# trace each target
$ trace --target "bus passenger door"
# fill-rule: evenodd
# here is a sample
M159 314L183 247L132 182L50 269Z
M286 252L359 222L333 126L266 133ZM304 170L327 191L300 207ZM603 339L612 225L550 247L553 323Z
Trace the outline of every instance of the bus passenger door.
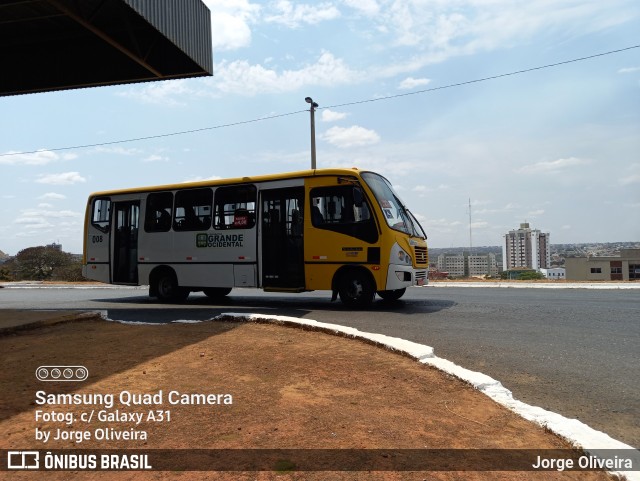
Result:
M138 238L140 201L114 202L113 253L113 283L137 284L138 280Z
M262 190L261 195L261 231L262 263L262 285L265 289L303 291L305 287L303 243L303 213L304 187L291 187L289 188Z

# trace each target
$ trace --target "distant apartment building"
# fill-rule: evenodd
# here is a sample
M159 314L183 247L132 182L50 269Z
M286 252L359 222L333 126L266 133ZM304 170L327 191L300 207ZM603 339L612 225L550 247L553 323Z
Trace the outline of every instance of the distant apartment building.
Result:
M569 257L565 259L566 276L568 280L586 280L593 281L616 280L622 281L633 280L640 280L640 249L621 249L619 256L608 256L598 257L594 256L582 257Z
M473 277L488 276L497 277L499 273L498 265L495 254L490 253L486 255L470 255L466 256L462 254L440 254L437 259L437 269L441 272L448 272L449 277Z
M485 255L469 255L467 259L468 277L475 277L486 276L497 277L499 273L498 265L495 254L491 253Z
M503 269L506 270L517 268L525 268L539 270L542 268L549 268L551 263L550 244L550 234L542 232L536 229L531 229L529 223L521 223L519 229L510 231L504 235L504 239L502 248L503 252Z
M439 254L437 262L437 267L440 272L448 272L450 277L465 277L465 259L464 255L460 254L455 255L449 254Z

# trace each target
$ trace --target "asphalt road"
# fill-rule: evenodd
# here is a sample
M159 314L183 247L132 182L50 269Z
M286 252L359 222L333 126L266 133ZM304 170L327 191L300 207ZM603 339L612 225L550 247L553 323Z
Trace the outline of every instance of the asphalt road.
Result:
M207 319L223 312L265 313L307 318L354 327L364 331L381 333L433 346L437 355L472 370L480 371L499 380L520 400L577 419L630 445L640 449L640 290L546 289L429 287L410 289L402 300L395 303L377 302L367 311L348 310L338 302L330 303L327 291L293 295L267 294L257 290L233 290L228 300L216 304L200 294L192 294L184 305L167 305L155 303L143 289L65 289L51 288L29 289L0 288L0 309L56 309L107 310L111 319L152 322L167 322L180 319Z

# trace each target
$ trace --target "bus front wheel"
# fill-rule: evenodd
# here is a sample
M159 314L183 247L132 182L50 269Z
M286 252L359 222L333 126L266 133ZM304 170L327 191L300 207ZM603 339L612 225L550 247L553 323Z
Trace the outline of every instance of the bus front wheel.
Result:
M189 295L190 291L188 289L179 286L175 275L172 271L164 270L155 276L155 293L157 298L162 302L183 302Z
M383 299L389 301L395 301L399 299L405 294L406 290L406 288L400 288L402 289L390 290L378 291L377 294Z
M367 273L360 270L349 270L342 275L339 285L338 291L341 301L345 304L349 305L368 306L373 300L375 290L372 279Z

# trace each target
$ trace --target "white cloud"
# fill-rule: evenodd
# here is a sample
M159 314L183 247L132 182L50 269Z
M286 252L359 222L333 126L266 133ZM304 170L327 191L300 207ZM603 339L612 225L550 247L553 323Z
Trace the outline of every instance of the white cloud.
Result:
M426 78L418 78L408 77L401 82L398 88L401 89L413 89L419 86L424 86L430 83L431 80Z
M287 0L279 0L272 5L276 13L264 16L266 22L282 24L290 28L297 28L304 24L315 24L340 17L340 12L332 3L328 2L317 4L294 4Z
M44 210L40 209L28 209L21 212L21 219L38 218L78 218L83 217L81 213L68 210L63 210L59 211L55 210Z
M169 158L165 156L161 156L156 154L153 154L141 160L146 163L157 162L168 162Z
M640 163L631 163L625 170L630 173L624 175L623 177L618 178L618 184L625 186L633 184L640 183Z
M234 50L251 45L252 35L250 24L255 23L260 15L261 7L257 4L253 4L246 0L203 0L211 11L212 43L214 52Z
M435 231L441 233L448 233L455 232L458 227L462 225L462 222L458 221L453 221L445 218L435 219L420 218L419 220L425 229L429 231Z
M73 184L86 182L86 179L77 172L65 172L67 173L51 174L44 174L39 177L36 181L37 183L55 185L69 185Z
M322 135L322 138L333 145L341 148L345 148L368 145L374 144L380 141L380 136L373 130L355 125L347 128L338 127L336 126L329 129Z
M552 161L542 161L534 164L528 165L516 170L516 172L525 174L544 173L555 173L569 168L573 168L589 164L589 160L572 157L567 158L562 158Z
M323 109L321 115L321 120L324 122L332 122L336 121L341 120L347 117L347 113L333 111L329 109Z
M413 47L418 52L410 58L397 61L381 69L387 72L405 73L412 72L431 64L442 62L448 58L513 47L524 42L530 42L535 35L554 32L569 39L578 28L582 34L600 31L630 21L638 14L633 12L627 16L620 14L623 2L586 2L578 3L574 0L565 0L529 2L514 2L506 0L459 0L454 2L443 0L430 1L422 0L404 0L384 3L376 17L376 34L371 34L371 38L377 38L379 49Z
M640 174L631 174L633 175L626 176L618 179L618 182L622 185L629 185L633 184L640 183Z
M640 67L631 67L629 68L623 68L618 70L618 73L632 73L640 71Z
M136 155L140 155L143 151L137 148L126 148L119 146L101 146L94 148L95 152L101 153L105 153L117 155L129 156Z
M377 2L373 0L343 0L342 4L370 17L374 24L363 36L371 39L371 49L382 51L399 47L412 47L411 56L395 55L392 61L381 55L379 63L353 69L346 60L325 52L312 64L284 69L273 65L269 57L261 64L251 60L226 57L214 64L215 77L206 79L174 80L131 87L119 94L148 103L182 106L197 97L215 97L225 94L252 96L261 93L283 93L311 86L331 86L350 85L410 74L434 63L440 63L452 57L470 55L480 52L505 49L527 42L543 31L551 31L567 36L575 29L588 33L601 30L627 21L634 16L620 15L618 2L587 2L576 6L575 0L558 0L554 2L512 2L505 0L460 0L454 1L398 0L391 2ZM267 23L277 23L291 28L337 18L341 15L336 2L300 3L284 0L267 3L263 6L244 0L205 0L212 12L214 50L232 50L251 45L251 26L260 27ZM406 89L427 85L429 79L408 77L399 84L399 88ZM271 34L264 33L271 40Z
M6 152L4 156L0 156L0 165L15 165L19 164L28 165L45 165L60 160L72 160L78 157L77 155L72 153L68 153L61 155L50 150L41 149L37 151L29 153L20 153L16 151L12 151Z
M14 223L25 229L48 229L53 227L53 224L47 221L44 217L40 216L41 217L22 217L15 220ZM19 233L15 235L20 235Z
M335 57L329 52L323 52L316 61L297 70L285 70L281 72L242 60L228 62L224 61L215 67L217 73L215 77L206 82L221 92L252 96L261 93L279 93L297 90L304 86L335 86L354 83L367 77L364 73L350 69L343 60Z
M219 180L223 178L223 177L213 175L215 176L213 176L208 177L196 176L188 178L185 180L181 181L181 183L187 183L204 181L211 180Z
M42 195L38 197L38 199L45 200L57 200L66 199L65 195L52 192L50 192Z
M542 215L546 212L544 211L546 210L540 209L532 211L531 211L527 213L527 216L532 217L537 217Z
M440 184L435 187L430 187L423 185L417 185L410 190L415 193L420 197L424 197L432 194L435 192L441 192L449 189L451 187L445 184Z
M471 227L474 229L480 229L489 227L490 224L486 221L476 221L471 223Z
M198 92L192 88L186 80L182 79L171 80L155 82L132 86L125 90L119 92L115 95L140 101L149 104L159 104L172 107L182 107L186 105L185 100L177 100L180 98L185 98L191 96L197 96Z
M380 13L380 7L376 0L344 0L344 3L348 6L367 16L372 17Z

